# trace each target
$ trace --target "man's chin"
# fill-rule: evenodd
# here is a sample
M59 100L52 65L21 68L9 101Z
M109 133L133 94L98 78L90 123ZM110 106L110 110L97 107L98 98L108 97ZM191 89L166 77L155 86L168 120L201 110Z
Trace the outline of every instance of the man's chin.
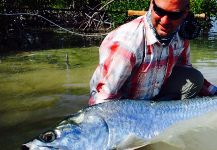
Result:
M162 31L159 31L158 34L161 38L167 38L171 36L173 34L171 33L166 32Z
M160 31L159 33L158 31L158 35L162 38L165 38L169 36L170 34L166 32Z

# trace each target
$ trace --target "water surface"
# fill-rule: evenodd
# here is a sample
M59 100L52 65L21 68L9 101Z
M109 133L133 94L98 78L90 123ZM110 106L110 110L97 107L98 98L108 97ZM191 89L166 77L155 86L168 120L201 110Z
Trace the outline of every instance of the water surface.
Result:
M77 111L82 108L87 106L89 91L89 81L98 63L98 47L90 47L88 48L72 48L30 52L22 52L15 54L8 54L0 57L0 98L1 102L0 109L0 147L9 150L18 149L21 144L26 142L42 132L54 126L65 116ZM201 37L191 42L192 62L193 66L201 71L208 80L217 85L217 63L216 38L209 38Z

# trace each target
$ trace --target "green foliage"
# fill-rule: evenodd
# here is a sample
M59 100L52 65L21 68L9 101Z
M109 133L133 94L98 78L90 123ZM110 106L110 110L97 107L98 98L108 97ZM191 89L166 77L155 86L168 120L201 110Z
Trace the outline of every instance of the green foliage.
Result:
M2 11L6 8L16 7L17 8L21 7L37 9L50 8L68 8L82 10L90 10L87 8L93 8L97 9L105 5L106 7L103 9L107 12L107 16L109 16L111 23L112 21L115 27L126 22L127 21L132 18L127 16L127 10L147 10L149 6L150 0L84 0L80 1L72 0L1 0L0 3L1 12ZM204 13L209 17L216 17L217 15L217 1L215 0L190 0L191 10L194 14ZM207 25L205 24L210 24L210 20L206 20L203 22L206 27Z
M191 4L191 10L194 14L198 14L205 13L207 17L206 19L200 20L199 21L204 30L204 31L209 30L209 29L212 25L211 22L211 18L209 17L216 17L217 15L217 1L215 0L190 0Z
M207 14L209 16L216 16L217 14L217 1L215 0L190 0L191 4L191 8L192 12L197 13L195 14L203 13Z
M190 0L190 7L192 12L197 13L202 13L202 9L201 6L203 2L203 0Z
M109 4L109 5L106 10L108 11L108 15L113 23L115 27L126 22L129 18L126 13L127 13L127 10L147 10L149 6L150 0L136 0L132 1L128 0L116 0ZM194 14L198 14L205 13L208 18L204 20L200 20L200 22L205 30L211 27L211 24L210 17L216 17L217 15L217 1L215 0L190 0L190 4L191 10ZM104 4L109 1L107 0L103 2L105 3Z
M115 0L109 5L107 9L109 17L110 17L115 26L122 24L128 20L127 11L128 10L147 10L149 6L149 0L138 0L134 1L126 0Z
M49 5L50 1L51 0L30 0L32 1L26 0L18 0L12 4L15 6L16 8L16 6L21 7L34 8L34 9L47 7ZM9 3L8 0L6 0L7 2L8 3Z
M209 16L215 16L216 18L217 14L217 1L215 0L204 0L201 6L202 7L202 11L204 12Z

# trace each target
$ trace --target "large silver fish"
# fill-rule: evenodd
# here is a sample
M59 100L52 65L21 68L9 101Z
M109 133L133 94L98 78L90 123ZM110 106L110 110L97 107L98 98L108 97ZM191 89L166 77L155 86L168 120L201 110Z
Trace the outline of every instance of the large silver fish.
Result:
M137 137L146 141L148 141L164 131L172 125L174 125L182 121L198 117L207 114L207 113L217 111L217 97L206 97L202 98L197 98L190 100L186 100L153 102L141 100L127 100L111 101L86 108L68 117L64 120L53 130L42 134L36 139L23 145L21 149L42 150L54 149L67 150L105 150L114 149L130 136Z

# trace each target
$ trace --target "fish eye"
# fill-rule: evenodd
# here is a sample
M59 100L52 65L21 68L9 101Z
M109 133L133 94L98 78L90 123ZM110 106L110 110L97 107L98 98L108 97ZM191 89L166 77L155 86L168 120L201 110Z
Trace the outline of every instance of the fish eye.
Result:
M39 137L40 140L47 143L50 142L54 141L56 138L56 133L53 131L48 131L48 132L41 134Z

